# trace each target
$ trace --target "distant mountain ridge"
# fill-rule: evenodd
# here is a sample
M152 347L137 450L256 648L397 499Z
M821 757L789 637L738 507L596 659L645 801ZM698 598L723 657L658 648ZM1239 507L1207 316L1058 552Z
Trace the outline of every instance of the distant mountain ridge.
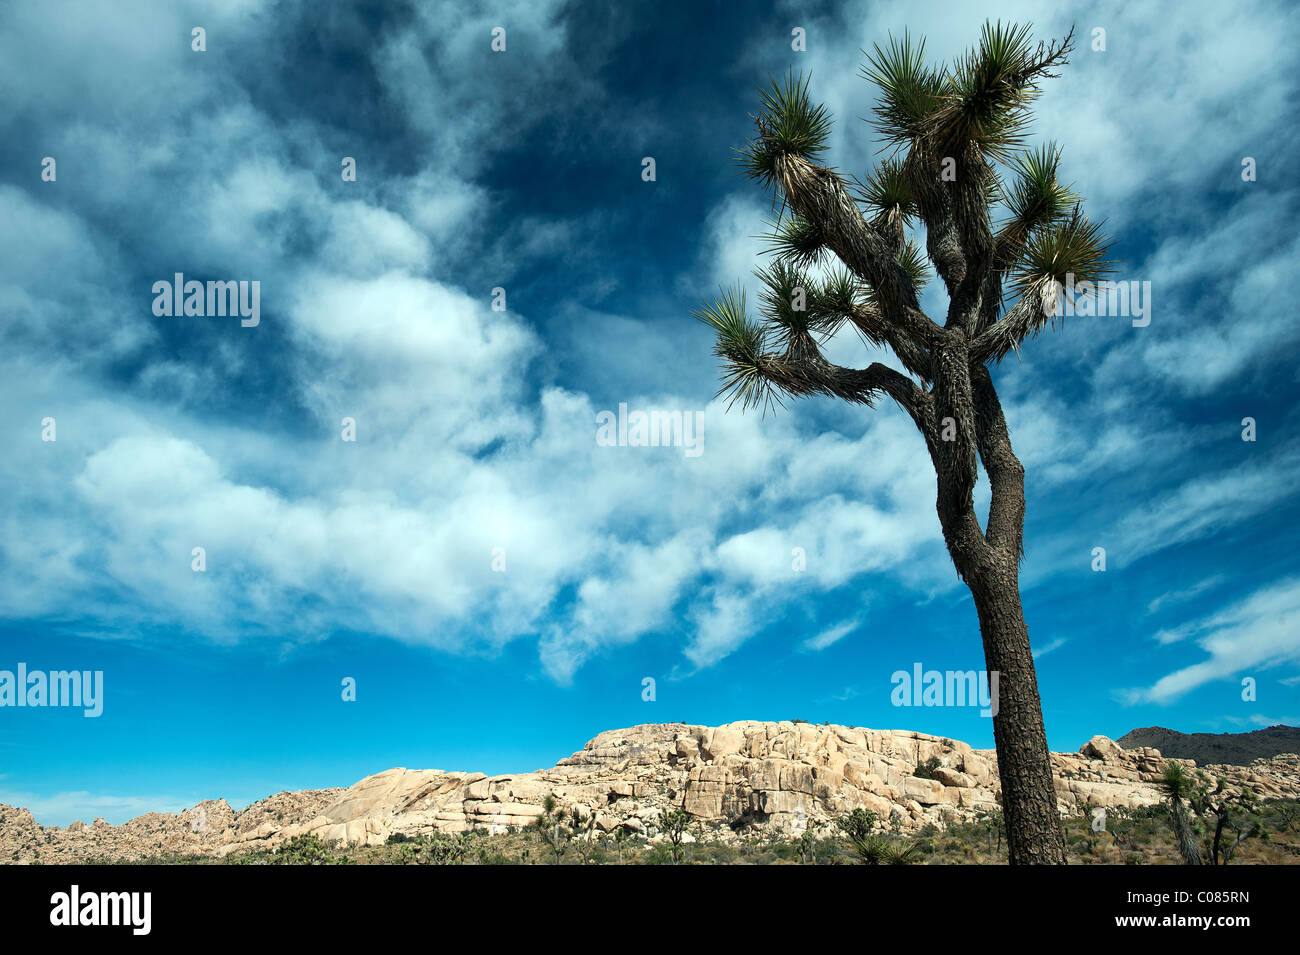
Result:
M1154 746L1164 757L1195 760L1198 765L1221 764L1247 766L1257 758L1270 758L1283 753L1300 754L1300 727L1280 724L1251 732L1214 734L1208 733L1187 734L1161 727L1150 727L1134 729L1115 741L1127 750Z

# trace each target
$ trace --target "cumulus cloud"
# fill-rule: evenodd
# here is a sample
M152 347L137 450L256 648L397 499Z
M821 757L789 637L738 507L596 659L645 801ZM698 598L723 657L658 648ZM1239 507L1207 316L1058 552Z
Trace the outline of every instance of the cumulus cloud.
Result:
M910 422L891 405L846 411L813 402L769 418L727 411L694 384L708 362L706 336L689 339L701 359L669 378L684 349L647 315L612 315L572 300L552 316L517 303L497 312L477 272L486 260L502 282L534 263L584 255L578 239L603 221L599 209L577 217L504 215L489 173L500 142L600 99L599 83L575 65L562 3L521 7L510 20L511 56L492 59L486 42L495 14L463 4L413 5L410 19L384 22L363 66L379 91L356 116L337 116L325 92L287 114L261 73L201 68L184 41L197 6L154 4L147 31L92 3L57 31L21 5L0 34L0 71L21 130L37 109L51 114L49 150L61 159L57 191L0 184L0 201L12 226L0 240L0 303L8 318L0 377L7 455L0 468L6 498L0 612L20 618L75 604L113 630L164 622L209 639L306 639L347 627L458 651L535 638L543 670L562 683L595 655L653 633L672 631L695 667L716 665L789 607L868 579L923 594L957 586L938 533L931 466ZM1049 486L1078 482L1204 436L1162 419L1163 444L1108 411L1147 372L1195 392L1180 355L1202 356L1202 385L1217 386L1257 361L1266 346L1255 312L1273 296L1297 247L1280 241L1258 263L1239 253L1223 286L1245 318L1232 353L1217 349L1206 303L1186 330L1103 342L1117 350L1096 365L1096 393L1080 404L1045 389L1056 365L1028 365L1007 406L1027 463ZM1079 146L1073 166L1121 222L1134 218L1160 163L1195 154L1172 110L1123 113L1142 57L1115 55L1116 73L1081 64L1079 88L1044 99L1044 114L1079 117L1059 138ZM1123 562L1214 530L1283 496L1289 463L1191 480L1117 519ZM808 63L839 121L831 160L864 169L876 146L853 119L864 111L858 47L916 14L913 7L852 4L835 19L811 18ZM697 261L662 283L686 297L751 275L768 201L752 190L725 195L706 218ZM199 319L158 321L149 313L149 281L175 272L261 280L265 317L256 331ZM704 455L687 459L678 448L599 448L594 416L619 400L634 407L704 411ZM211 61L252 64L308 6L242 3L207 12ZM1238 224L1216 223L1145 263L1175 303L1198 276L1183 263L1277 224L1265 201L1250 199ZM949 56L971 40L983 15L925 13L934 53ZM1223 98L1164 45L1155 62L1187 80L1179 93L1194 110L1217 108ZM1116 52L1154 22L1148 15L1114 8ZM577 372L561 386L547 346L567 334ZM844 364L878 357L844 334L828 348ZM832 621L803 646L820 650L849 634L852 625ZM394 129L390 148L365 150L372 116ZM1275 115L1262 108L1231 120L1240 137ZM1154 159L1131 134L1142 121L1156 124ZM1228 44L1285 41L1234 25ZM339 181L339 157L358 153L358 182ZM1207 171L1185 164L1169 174L1191 188ZM41 442L36 421L57 417L59 441ZM343 11L329 27L342 36L362 25ZM206 548L207 571L190 570L193 547ZM1059 33L1068 15L1057 11L1040 26ZM343 418L356 421L357 441L340 440Z

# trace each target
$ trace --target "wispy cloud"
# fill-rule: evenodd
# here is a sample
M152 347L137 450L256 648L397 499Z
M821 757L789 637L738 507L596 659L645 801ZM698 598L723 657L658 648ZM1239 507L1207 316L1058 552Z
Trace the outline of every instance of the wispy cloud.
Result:
M1148 603L1147 608L1147 613L1155 613L1161 608L1186 602L1219 585L1227 579L1224 575L1219 574L1208 578L1190 587L1165 592Z
M805 640L800 646L804 651L821 651L835 644L856 630L860 625L860 620L846 621Z
M1286 663L1300 663L1300 645L1295 636L1300 630L1300 579L1290 578L1261 589L1225 610L1185 624L1180 637L1197 635L1195 643L1208 654L1208 658L1169 673L1148 687L1126 691L1124 698L1130 703L1150 702L1168 703L1207 683Z
M0 803L25 808L31 811L37 822L43 825L65 827L78 820L88 824L98 817L111 824L119 825L137 816L151 812L177 813L193 805L195 801L170 795L142 796L129 796L78 791L59 792L48 796L8 789L0 789Z
M1295 725L1300 724L1300 717L1275 717L1260 714L1247 717L1227 716L1222 718L1234 725L1244 727L1270 727L1278 725Z
M1069 638L1065 637L1057 637L1042 647L1031 650L1032 655L1035 660L1039 659L1054 651L1069 642Z

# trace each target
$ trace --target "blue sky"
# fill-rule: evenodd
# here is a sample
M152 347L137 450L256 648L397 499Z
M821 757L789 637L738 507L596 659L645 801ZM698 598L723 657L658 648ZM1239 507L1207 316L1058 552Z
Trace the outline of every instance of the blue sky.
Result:
M764 418L719 404L710 335L689 313L721 285L751 280L771 202L731 166L767 77L801 69L836 119L828 162L862 176L878 158L860 50L906 29L925 35L932 58L949 59L973 42L985 17L1032 21L1043 39L1078 27L1078 51L1041 98L1033 136L1064 148L1063 174L1116 236L1121 278L1151 282L1151 325L1115 318L1070 318L994 372L1027 476L1028 510L1022 589L1053 749L1151 724L1218 733L1300 721L1300 564L1289 529L1300 519L1296 344L1287 284L1299 261L1295 103L1300 24L1287 4L1246 3L1228 19L1213 4L1056 3L632 4L316 3L7 3L0 13L0 207L9 226L0 237L0 441L0 668L103 670L105 711L0 708L0 802L30 806L47 825L181 807L220 795L239 805L280 790L344 785L393 765L507 772L547 767L604 729L646 722L799 719L933 732L992 747L991 722L970 708L894 708L890 675L898 669L982 669L976 615L943 550L925 447L899 409L804 400ZM261 324L225 317L154 317L152 284L174 275L261 282ZM596 414L628 408L703 412L703 450L597 446ZM827 346L841 365L884 360L845 335ZM942 316L944 294L931 286L922 303ZM339 176L342 157L356 158L357 181ZM193 547L206 548L207 571L191 570ZM56 158L57 180L41 181L43 157ZM206 29L206 52L190 49L194 26ZM1245 416L1257 420L1257 441L1240 439ZM41 441L43 418L56 418L57 440ZM357 701L341 700L343 678L357 680ZM356 420L357 441L341 440L342 418Z

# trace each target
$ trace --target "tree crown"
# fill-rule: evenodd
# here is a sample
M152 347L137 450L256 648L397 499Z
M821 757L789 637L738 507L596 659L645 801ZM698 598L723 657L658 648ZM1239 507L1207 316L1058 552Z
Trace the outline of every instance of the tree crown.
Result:
M1044 79L1056 77L1073 46L1073 31L1057 43L1033 43L1030 25L985 23L978 44L949 66L927 66L923 39L889 37L885 46L875 45L860 73L879 94L870 122L885 142L886 157L862 180L847 178L820 163L831 133L831 116L809 96L810 78L791 73L762 91L754 135L738 152L741 172L771 191L779 211L769 224L768 264L755 272L762 286L758 320L749 318L742 288L727 289L695 314L716 333L715 353L724 365L721 393L744 406L768 405L784 396L826 394L870 405L883 392L904 405L909 385L928 393L937 377L936 355L959 330L970 367L1000 360L1056 318L1052 312L1062 286L1098 281L1112 271L1104 228L1082 213L1082 199L1058 178L1062 151L1054 143L1025 149L1033 105ZM908 375L878 365L859 371L826 363L819 346L848 323L870 344L892 350ZM951 304L942 325L921 312L917 295L934 272L943 280ZM913 231L924 226L924 247Z

